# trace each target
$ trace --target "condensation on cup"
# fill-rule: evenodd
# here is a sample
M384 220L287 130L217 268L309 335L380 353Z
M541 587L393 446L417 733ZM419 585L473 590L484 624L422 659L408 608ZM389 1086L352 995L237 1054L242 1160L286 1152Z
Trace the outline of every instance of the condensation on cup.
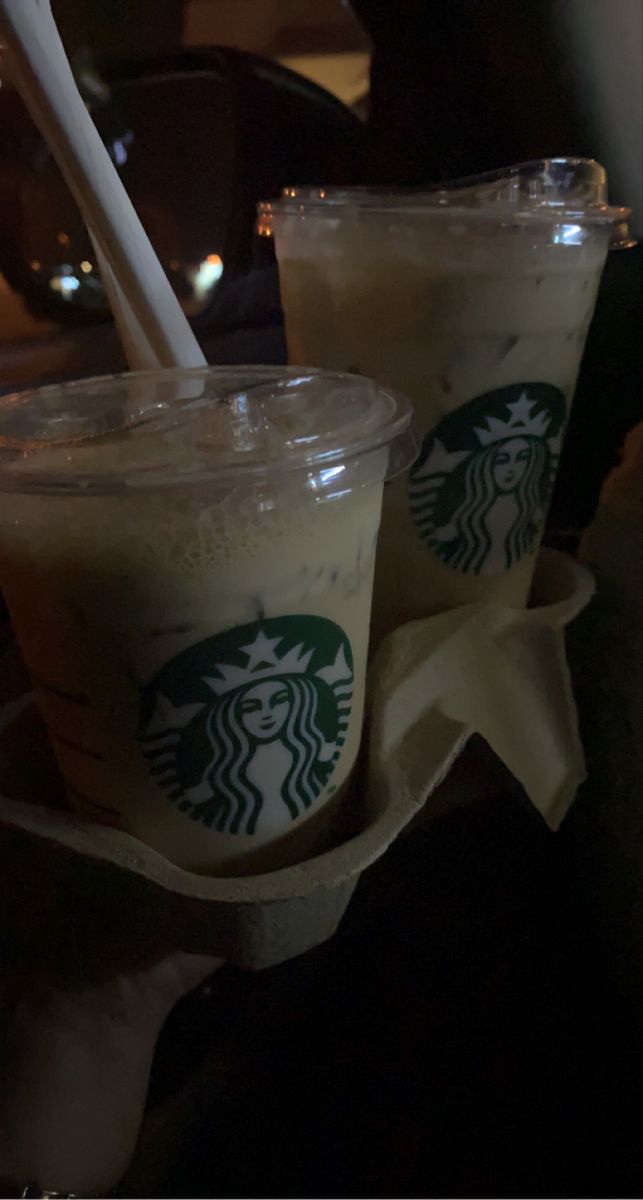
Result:
M85 817L122 827L182 866L201 872L240 874L277 868L326 848L341 810L360 743L374 565L384 481L407 467L417 453L408 401L364 379L324 372L241 367L126 375L49 388L0 399L0 580L71 804Z
M290 361L361 372L402 390L413 399L422 449L409 474L386 488L375 588L373 626L375 640L404 622L473 601L495 601L520 607L526 603L574 388L609 245L629 245L626 210L607 206L605 171L593 161L553 158L446 185L433 192L397 192L375 189L285 189L280 201L260 205L258 231L275 238Z

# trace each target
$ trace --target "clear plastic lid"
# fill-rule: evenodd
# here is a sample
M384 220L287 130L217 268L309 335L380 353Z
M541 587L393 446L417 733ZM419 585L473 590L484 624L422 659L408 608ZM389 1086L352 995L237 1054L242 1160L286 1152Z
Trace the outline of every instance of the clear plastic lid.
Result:
M339 473L326 468L357 461L363 464L377 451L389 450L378 476L388 478L406 468L416 455L416 443L411 429L412 409L406 398L359 376L301 368L263 367L228 367L142 372L91 379L0 397L0 491L83 493L135 487L156 487L205 480L252 483L294 472L314 473L321 491Z
M432 218L443 214L450 219L487 219L505 224L535 221L556 224L571 222L607 226L612 229L611 246L624 248L634 244L628 229L629 208L610 206L607 201L607 174L597 161L579 158L552 158L518 164L483 174L460 179L429 189L293 187L284 188L280 200L259 203L257 229L261 235L272 236L274 218L279 216L328 218L339 219L347 209L356 214L430 214Z

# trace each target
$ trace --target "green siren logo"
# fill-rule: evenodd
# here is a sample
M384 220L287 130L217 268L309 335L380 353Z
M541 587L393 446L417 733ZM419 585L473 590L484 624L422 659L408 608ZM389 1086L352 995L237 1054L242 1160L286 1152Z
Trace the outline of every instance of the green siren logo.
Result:
M152 776L180 811L209 828L233 835L277 833L308 810L329 782L346 738L353 693L353 662L349 641L337 624L316 616L283 616L238 627L201 642L180 653L160 671L143 693L139 717L139 738Z
M411 511L420 536L446 565L462 572L490 575L506 571L533 547L542 527L558 464L566 417L565 399L561 391L549 384L537 383L510 386L484 394L446 416L424 441L420 457L411 470L409 489Z

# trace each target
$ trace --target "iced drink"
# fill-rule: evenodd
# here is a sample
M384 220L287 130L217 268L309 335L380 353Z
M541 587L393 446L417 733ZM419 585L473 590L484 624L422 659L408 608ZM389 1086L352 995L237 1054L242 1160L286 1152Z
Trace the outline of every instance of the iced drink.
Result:
M409 405L366 380L283 369L233 368L201 372L142 374L48 389L0 401L0 580L70 799L85 816L120 825L189 870L229 874L274 868L317 851L329 836L325 815L339 807L360 743L374 560L384 479L413 458Z
M595 164L562 162L531 164L437 193L396 195L375 191L285 193L281 201L262 207L259 231L275 234L290 361L361 372L400 388L413 399L422 450L409 475L386 488L374 599L374 637L378 637L403 622L470 601L491 600L522 606L526 601L578 370L615 219L627 214L604 206L604 172Z

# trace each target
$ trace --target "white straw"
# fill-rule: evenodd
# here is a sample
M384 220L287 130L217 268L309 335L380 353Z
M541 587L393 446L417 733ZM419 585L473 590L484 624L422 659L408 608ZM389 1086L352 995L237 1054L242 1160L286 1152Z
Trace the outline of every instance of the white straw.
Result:
M99 245L96 237L89 231L97 263L118 331L128 365L132 371L158 369L160 364L158 359L114 276L112 270Z
M59 166L110 271L105 286L114 293L113 284L121 291L116 307L126 302L119 314L120 324L133 314L136 324L129 331L139 357L151 354L161 367L192 367L206 365L203 354L78 91L47 0L0 0L0 32L10 53L11 71L25 102Z

